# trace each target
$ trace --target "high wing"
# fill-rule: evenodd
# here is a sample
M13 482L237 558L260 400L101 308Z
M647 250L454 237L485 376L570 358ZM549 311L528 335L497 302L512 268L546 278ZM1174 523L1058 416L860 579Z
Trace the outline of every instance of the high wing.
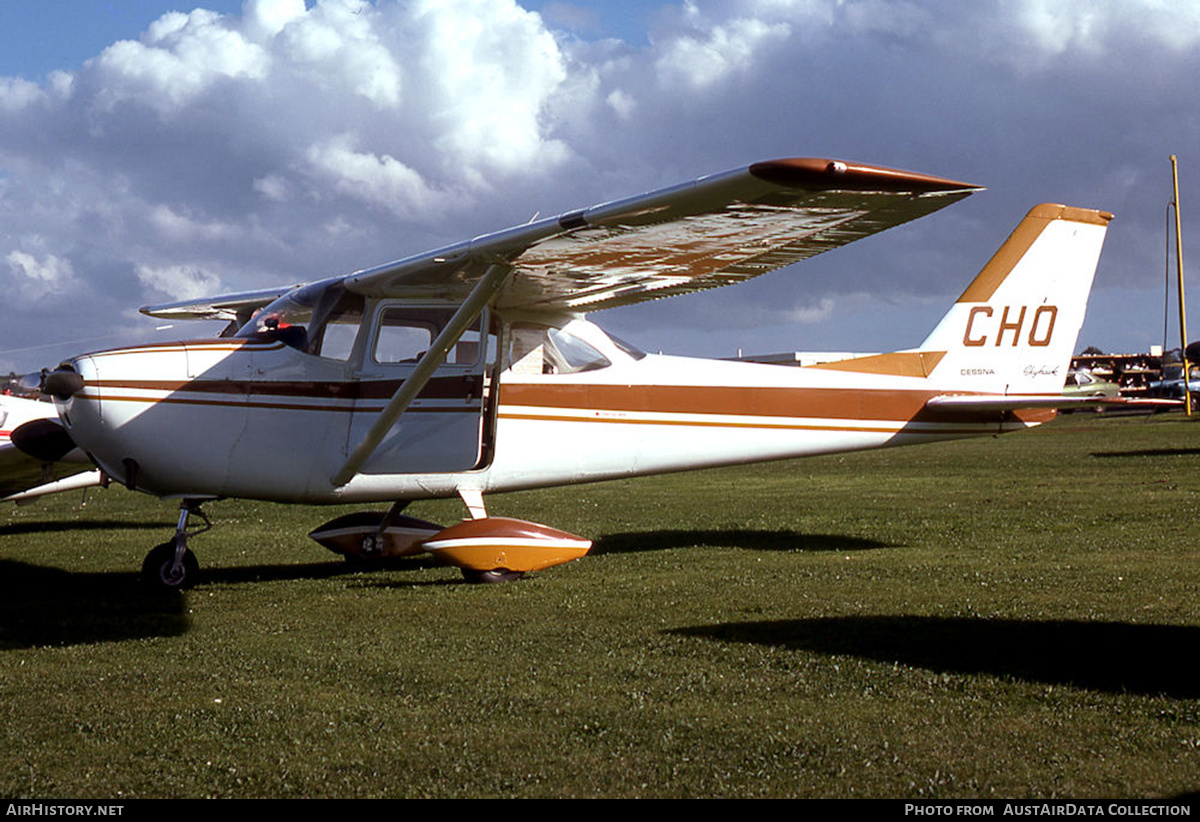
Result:
M546 218L345 276L347 290L374 297L464 298L493 264L513 269L494 302L501 308L584 312L630 304L737 283L928 214L980 190L980 186L895 169L816 158L792 158L759 163L663 189ZM143 307L142 314L171 319L217 319L246 321L252 312L291 289L281 288Z
M350 275L344 281L349 290L373 297L418 296L467 291L492 264L511 265L514 272L495 301L501 308L557 310L579 312L621 306L740 282L938 210L980 189L967 183L887 168L815 158L793 158L760 163L637 196L559 215Z
M270 289L265 289L205 298L197 300L187 300L142 307L141 313L160 318L176 320L217 320L245 322L253 312L273 301L297 286L287 286Z

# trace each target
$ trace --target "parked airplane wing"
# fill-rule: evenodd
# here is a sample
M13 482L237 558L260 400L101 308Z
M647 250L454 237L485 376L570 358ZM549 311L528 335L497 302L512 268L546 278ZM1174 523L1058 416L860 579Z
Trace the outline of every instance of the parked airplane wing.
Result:
M737 283L935 211L977 191L980 187L941 178L880 167L813 158L795 158L760 163L645 194L544 219L347 276L345 286L352 291L374 296L462 295L495 263L513 265L513 275L496 302L501 307L591 311Z
M243 321L254 311L268 304L280 296L298 286L281 287L198 299L180 301L141 307L140 312L147 315L171 320L208 320Z
M58 482L86 471L93 466L77 448L58 422L55 406L45 403L3 395L0 399L0 501L20 498L24 499L64 489ZM88 481L82 484L77 481L69 487L99 484L99 472L90 472Z
M29 457L7 442L0 442L0 500L17 493L33 488L46 482L43 471L43 462Z

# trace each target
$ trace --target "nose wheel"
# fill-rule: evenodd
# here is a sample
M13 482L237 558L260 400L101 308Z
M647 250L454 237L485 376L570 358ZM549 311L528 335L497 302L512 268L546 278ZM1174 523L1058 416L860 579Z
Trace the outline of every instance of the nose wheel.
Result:
M200 502L193 500L185 500L181 503L179 521L174 538L157 546L150 551L143 562L141 578L144 583L158 590L171 591L183 590L196 584L199 574L198 560L187 546L187 539L210 529L212 524L200 509ZM188 522L191 514L199 516L204 523L203 527L188 532Z
M150 551L143 562L141 574L142 581L153 588L164 590L180 590L193 587L199 574L198 562L193 552L185 547L180 556L174 539L157 546Z

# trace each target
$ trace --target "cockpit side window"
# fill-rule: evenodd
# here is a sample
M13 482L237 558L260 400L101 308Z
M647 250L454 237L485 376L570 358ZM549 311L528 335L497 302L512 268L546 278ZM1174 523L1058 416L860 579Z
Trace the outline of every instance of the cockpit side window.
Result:
M349 311L331 315L322 330L321 336L314 344L310 342L310 353L326 358L344 361L350 359L362 319L361 305L356 313Z
M453 316L455 309L448 307L391 306L385 308L380 316L372 354L374 361L380 364L417 363L429 349L434 340ZM473 326L464 331L444 362L453 365L473 365L478 362L484 345L480 332L481 320L477 319Z
M321 282L288 292L255 314L237 333L238 337L282 342L287 345L310 354L336 360L347 360L351 355L363 316L364 298L346 291L339 282Z
M351 356L364 313L364 299L359 295L352 294L339 287L328 289L314 309L309 328L307 352L325 358L346 361Z
M550 327L547 335L553 347L553 353L557 354L557 373L571 373L601 369L610 366L611 362L608 358L589 343L562 329Z

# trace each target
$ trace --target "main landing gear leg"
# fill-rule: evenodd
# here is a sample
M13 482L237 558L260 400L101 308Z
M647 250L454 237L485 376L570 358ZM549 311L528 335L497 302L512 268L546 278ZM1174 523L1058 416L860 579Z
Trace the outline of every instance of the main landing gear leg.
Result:
M198 563L193 553L187 546L188 538L209 530L212 526L206 515L200 510L200 500L186 499L180 503L180 514L174 539L157 546L149 552L142 566L142 581L158 589L174 591L191 587L196 583L199 571ZM189 533L187 529L189 518L193 513L204 521L204 526Z
M361 541L361 548L362 558L369 560L374 560L382 557L385 544L385 534L388 528L394 524L402 511L409 504L410 500L401 500L395 502L381 519L378 528L372 533L364 534ZM359 559L347 554L345 559L353 561Z

